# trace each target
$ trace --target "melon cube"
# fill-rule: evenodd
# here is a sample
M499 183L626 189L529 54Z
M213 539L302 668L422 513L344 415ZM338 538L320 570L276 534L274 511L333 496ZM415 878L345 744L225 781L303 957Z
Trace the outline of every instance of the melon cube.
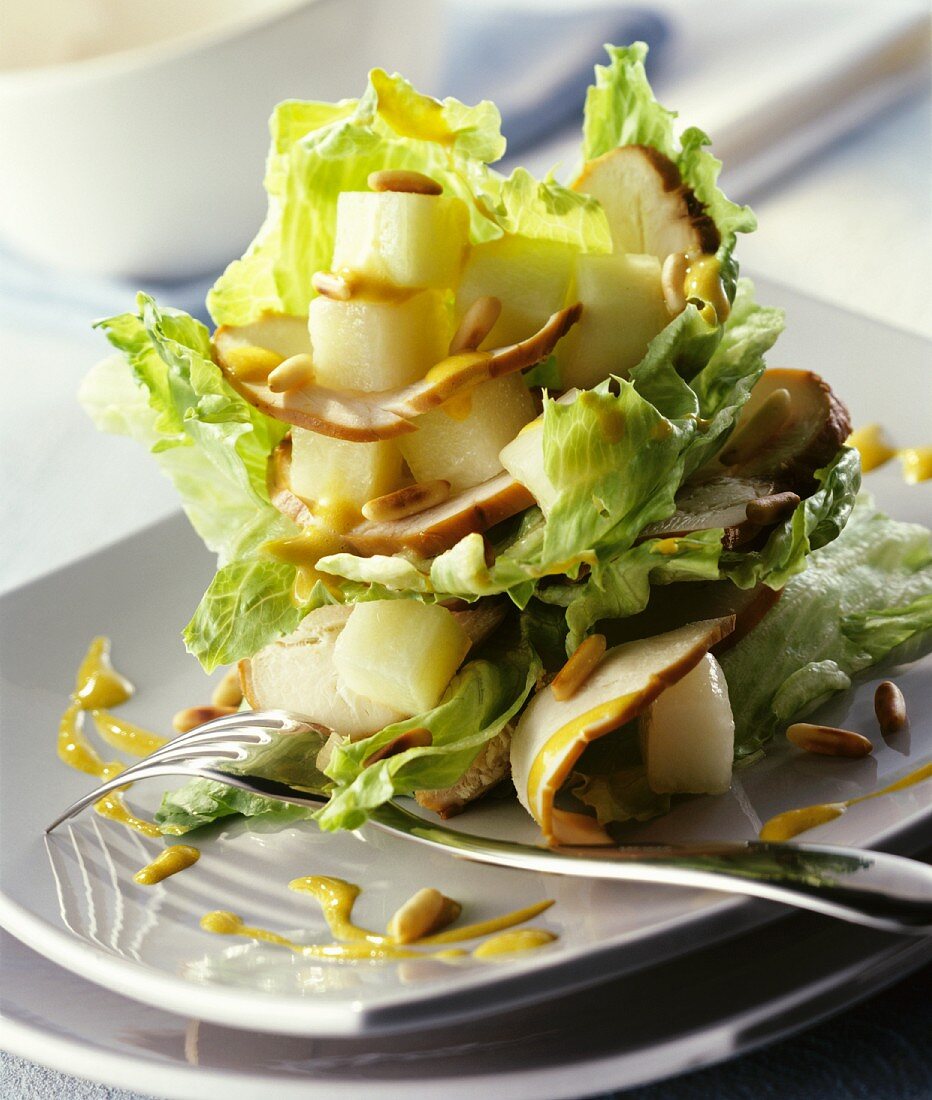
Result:
M423 713L435 708L470 647L469 637L447 609L415 600L399 599L360 603L355 606L335 646L334 659L341 682L352 691L410 716Z
M398 192L343 192L338 196L333 270L345 269L397 287L450 289L457 285L468 246L469 214L465 203L460 198Z
M645 355L649 342L669 323L670 317L662 292L660 260L653 256L627 254L599 255L581 254L577 260L575 297L583 304L582 318L557 346L556 353L566 387L590 388L612 374L624 377Z
M659 793L722 793L728 790L731 782L734 747L734 722L724 673L714 657L707 653L687 675L660 694L640 720L642 754L646 764L649 787Z
M437 409L418 417L415 422L418 430L399 438L399 446L416 481L422 482L440 478L449 481L454 493L478 484L501 472L500 452L536 414L534 401L519 375L510 375L482 383Z
M457 292L456 311L458 320L478 297L495 296L503 303L500 317L484 342L485 347L500 347L521 341L538 330L552 313L562 308L566 302L578 250L567 244L508 235L500 239L475 246L471 251Z
M369 500L393 491L404 484L403 458L394 440L365 443L354 442L333 438L295 427L292 432L291 490L309 504L317 503L331 508L339 502L349 504L356 512Z
M436 291L425 291L397 300L374 300L363 297L342 301L319 296L310 303L308 326L312 343L315 378L320 385L342 389L377 391L403 386L423 377L428 370L447 355L451 332L448 311L442 295Z

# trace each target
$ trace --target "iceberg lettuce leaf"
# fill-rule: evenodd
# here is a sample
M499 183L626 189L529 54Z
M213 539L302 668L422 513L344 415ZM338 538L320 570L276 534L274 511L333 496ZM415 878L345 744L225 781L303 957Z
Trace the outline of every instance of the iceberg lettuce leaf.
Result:
M228 267L208 295L208 307L216 323L243 324L255 319L264 309L304 316L314 292L310 281L315 272L330 269L335 237L337 200L341 191L366 191L369 173L384 169L411 169L428 175L441 184L446 194L463 198L469 210L471 239L475 243L511 232L534 238L565 241L584 249L608 251L611 237L600 205L550 179L541 182L519 169L507 180L488 166L505 153L498 110L487 100L470 107L450 97L441 102L419 93L399 75L373 69L362 98L335 104L287 102L276 107L271 123L272 140L265 183L269 196L268 216L245 256Z
M194 779L175 790L166 793L154 819L165 835L178 836L231 815L243 815L257 822L279 827L294 821L308 818L314 813L311 809L270 799L264 796L249 793L222 783L203 779Z
M843 447L828 466L814 473L820 488L796 507L789 517L774 527L761 550L729 551L722 554L721 573L742 588L749 588L763 581L773 588L782 588L790 577L806 569L808 554L836 539L845 527L856 501L861 479L860 458L855 448Z
M807 713L833 693L847 687L852 676L880 660L910 638L920 646L932 644L932 548L929 531L917 525L895 521L876 511L869 498L861 497L839 537L807 556L805 570L790 578L779 601L756 628L719 659L727 678L736 724L736 752L741 756L754 752L784 724Z

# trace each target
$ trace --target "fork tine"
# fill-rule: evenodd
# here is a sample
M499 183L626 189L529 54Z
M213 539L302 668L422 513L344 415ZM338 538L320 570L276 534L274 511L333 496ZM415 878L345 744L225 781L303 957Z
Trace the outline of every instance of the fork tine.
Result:
M266 711L243 711L213 719L172 739L168 744L188 744L221 732L227 733L231 730L240 729L264 728L274 732L298 732L304 729L321 729L318 725L306 719L280 711L270 710Z
M97 801L105 795L115 790L119 790L131 783L140 779L161 774L180 774L178 767L165 769L158 767L150 768L146 767L147 762L143 761L126 771L100 785L90 792L82 796L65 809L56 819L45 828L44 833L49 834L63 822L73 817L88 806ZM135 778L126 778L135 771Z
M118 790L142 779L159 775L194 774L182 765L200 759L243 760L242 749L262 743L260 731L291 733L308 731L330 732L308 719L282 711L239 712L212 720L171 740L151 754L77 800L47 827L45 832L50 833L60 824L113 790Z

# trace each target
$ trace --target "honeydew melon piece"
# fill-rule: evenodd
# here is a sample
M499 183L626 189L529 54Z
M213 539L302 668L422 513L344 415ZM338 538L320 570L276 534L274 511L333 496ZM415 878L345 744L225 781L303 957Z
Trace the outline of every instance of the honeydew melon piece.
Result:
M519 800L539 824L548 843L559 842L558 827L554 814L554 799L588 744L620 727L640 714L666 689L681 679L701 660L709 648L734 629L733 616L692 623L671 632L623 644L608 651L593 673L572 697L559 702L547 687L535 694L518 723L512 742L511 759L512 773Z
M260 380L248 380L238 376L225 357L225 351L236 330L218 331L215 348L218 363L230 384L244 399L275 419L337 438L366 442L390 438L415 431L417 426L410 421L485 381L516 373L547 359L559 341L579 319L582 307L577 303L555 313L539 331L518 344L488 352L470 352L452 356L432 367L424 378L407 386L373 393L338 390L313 383L294 391L274 392Z
M424 713L435 707L470 647L470 638L448 610L438 605L400 599L356 604L335 646L334 660L342 684L351 691L394 708L408 716Z
M446 406L427 413L417 419L415 432L401 438L398 444L416 481L424 482L440 478L449 482L454 493L483 482L502 471L499 455L504 445L515 438L521 428L534 418L536 411L533 399L519 375L510 375L479 384Z
M693 251L713 254L719 246L720 238L717 228L692 190L684 184L676 165L662 153L648 146L630 145L615 149L587 163L580 176L572 185L574 190L590 195L602 205L609 223L615 253L648 253L662 260L672 253Z
M450 289L457 285L468 245L469 214L465 203L460 198L401 192L343 192L338 196L333 270L345 269L397 287Z
M623 377L644 358L649 343L670 320L661 285L661 266L656 257L645 255L600 255L580 254L576 266L576 295L584 306L580 322L558 348L556 353L565 387L591 388L611 374Z
M501 315L483 344L489 348L517 342L538 329L567 299L578 250L568 244L507 235L500 239L475 246L471 249L457 293L455 312L458 321L470 306L481 296L494 296L502 303Z
M402 718L401 712L384 701L356 693L340 679L334 660L335 645L349 618L352 607L339 605L320 608L307 615L293 633L267 646L251 657L240 662L239 669L245 696L253 710L281 708L305 716L345 737L356 740L367 736Z
M657 793L723 793L730 788L734 750L734 722L724 673L714 657L707 652L695 667L676 683L666 689L640 717L640 728L642 755L647 768L648 785Z
M292 491L305 502L327 503L342 501L352 506L358 512L366 502L399 488L404 482L403 458L396 442L392 440L364 443L350 442L321 435L295 427L292 432L290 482Z
M371 392L404 386L423 377L430 367L446 356L450 338L450 320L441 294L436 291L425 291L394 300L376 300L359 297L344 301L319 296L310 303L308 325L312 345L315 379L320 385L334 388Z

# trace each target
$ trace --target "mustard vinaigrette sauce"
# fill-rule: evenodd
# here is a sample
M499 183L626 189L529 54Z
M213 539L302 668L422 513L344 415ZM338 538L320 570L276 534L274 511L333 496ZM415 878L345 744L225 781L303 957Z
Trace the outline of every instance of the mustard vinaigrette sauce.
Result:
M932 778L932 763L928 763L898 780L873 792L840 802L816 804L787 811L772 818L764 824L759 835L761 840L769 842L785 842L804 832L842 816L850 806L888 794L903 790Z
M86 737L86 713L90 712L103 739L112 746L139 756L145 756L165 741L155 734L114 717L108 710L131 699L135 690L131 682L116 670L111 663L109 638L100 636L93 639L79 667L71 700L59 723L57 746L58 757L68 766L106 782L123 772L124 766L120 761L105 761ZM97 813L152 838L158 838L162 835L156 824L137 817L127 808L120 792L114 791L100 799L94 806Z

